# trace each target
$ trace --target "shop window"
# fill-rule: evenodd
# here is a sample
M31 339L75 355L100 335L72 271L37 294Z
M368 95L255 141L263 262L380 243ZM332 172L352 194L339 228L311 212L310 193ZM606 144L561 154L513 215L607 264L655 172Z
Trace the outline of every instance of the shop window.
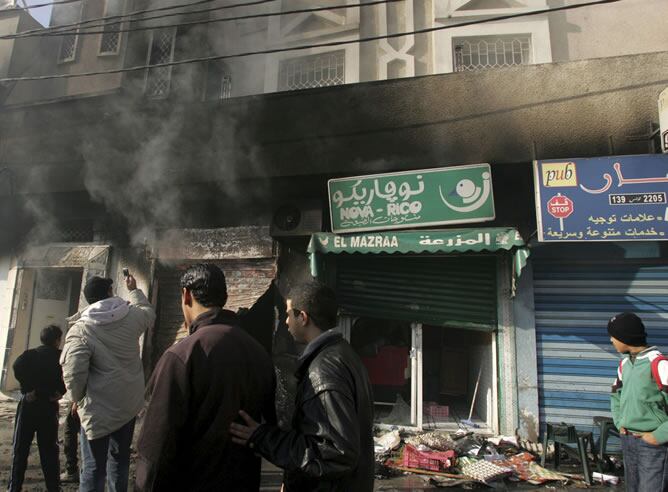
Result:
M412 352L412 325L407 322L367 318L357 318L353 323L350 338L351 344L359 355L368 372L373 389L375 417L378 423L408 426L415 425L415 391L413 381L413 365L410 356Z
M451 431L461 428L463 421L471 418L479 431L494 431L496 415L496 392L494 386L496 378L494 333L489 332L365 317L353 318L345 317L342 321L343 331L366 367L373 390L375 418L377 424L424 428L435 428Z
M531 35L518 34L516 35L484 36L475 37L457 38L453 40L454 66L455 72L472 71L495 68L499 68L531 64Z
M283 91L304 89L344 84L345 82L345 50L337 51L305 56L281 61L279 69L279 79L278 90Z

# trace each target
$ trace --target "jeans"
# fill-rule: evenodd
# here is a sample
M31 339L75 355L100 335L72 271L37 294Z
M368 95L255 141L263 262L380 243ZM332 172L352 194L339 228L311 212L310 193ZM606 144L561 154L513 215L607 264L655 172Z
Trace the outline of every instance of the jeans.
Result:
M48 491L59 491L59 449L57 441L58 435L58 403L41 401L29 402L23 397L18 404L16 416L13 443L13 456L8 490L12 492L21 490L27 465L30 449L33 439L36 433L41 465Z
M104 492L106 482L109 492L125 492L128 488L130 453L130 445L132 440L135 424L135 419L132 420L119 429L104 437L92 440L87 439L83 428L81 429L80 438L82 467L80 477L79 492Z
M668 492L668 445L652 445L647 443L640 438L632 435L621 435L626 488L627 492Z

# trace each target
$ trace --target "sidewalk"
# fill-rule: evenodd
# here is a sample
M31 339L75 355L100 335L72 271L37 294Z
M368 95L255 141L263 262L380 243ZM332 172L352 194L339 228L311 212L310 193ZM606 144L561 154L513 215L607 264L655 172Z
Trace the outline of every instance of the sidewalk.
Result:
M13 420L16 406L16 402L12 400L0 400L0 487L6 487L8 480L11 461L11 452L13 428ZM397 492L441 490L471 490L471 488L454 487L438 488L429 483L429 477L411 474L393 478L376 480L374 490L378 491ZM29 491L43 490L44 485L36 443L33 443L26 474L24 490ZM279 492L282 479L282 474L281 470L267 462L263 462L262 471L261 492ZM524 483L510 483L506 482L497 483L494 490L533 490L542 489L554 491L575 490L582 490L584 487L561 486L557 484L547 484L543 486L535 486ZM586 490L613 491L619 492L623 490L623 486L615 487L594 486ZM63 490L69 492L78 491L78 484L63 484ZM134 477L134 454L131 466L131 477ZM479 490L490 489L481 484ZM61 455L61 466L63 458Z

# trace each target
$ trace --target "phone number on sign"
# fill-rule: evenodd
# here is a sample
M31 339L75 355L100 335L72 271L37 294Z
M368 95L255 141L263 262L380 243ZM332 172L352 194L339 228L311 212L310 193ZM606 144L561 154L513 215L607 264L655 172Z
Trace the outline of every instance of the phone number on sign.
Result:
M666 194L662 191L657 193L648 193L626 194L609 194L609 205L627 205L650 204L659 204L666 203Z

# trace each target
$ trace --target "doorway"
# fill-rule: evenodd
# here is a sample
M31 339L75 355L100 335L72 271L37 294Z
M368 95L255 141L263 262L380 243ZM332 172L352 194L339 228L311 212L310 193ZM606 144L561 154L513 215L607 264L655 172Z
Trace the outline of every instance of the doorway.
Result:
M423 427L451 429L469 426L472 421L476 430L492 429L496 411L496 401L494 385L496 378L493 333L437 326L423 325L422 334Z
M83 268L37 268L23 270L20 291L17 296L19 301L16 316L16 324L9 342L10 354L6 369L6 382L4 390L9 391L19 390L19 382L15 379L12 367L14 362L25 350L41 346L40 335L41 330L48 325L53 324L58 325L65 335L68 329L67 318L78 311L83 273Z

